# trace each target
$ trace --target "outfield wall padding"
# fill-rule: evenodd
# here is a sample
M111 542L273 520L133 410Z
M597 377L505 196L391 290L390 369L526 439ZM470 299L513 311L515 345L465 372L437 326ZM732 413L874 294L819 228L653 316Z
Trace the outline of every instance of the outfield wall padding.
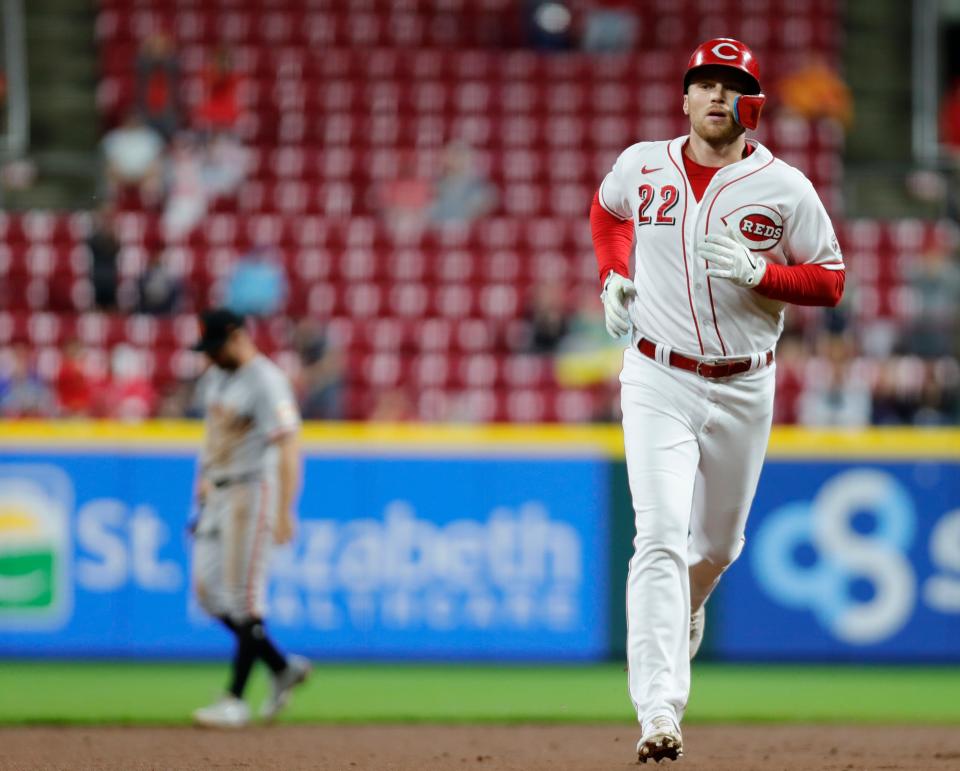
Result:
M320 659L430 659L584 661L623 657L625 632L623 586L634 530L618 427L424 426L318 424L304 429L305 483L300 502L301 529L294 545L275 550L270 590L271 625L284 644ZM959 661L960 645L960 432L900 430L839 433L776 429L748 527L746 548L711 601L705 657L733 660ZM191 500L199 424L155 422L137 426L83 423L0 423L0 656L191 658L221 656L230 648L227 636L200 613L190 593L188 521L196 514Z

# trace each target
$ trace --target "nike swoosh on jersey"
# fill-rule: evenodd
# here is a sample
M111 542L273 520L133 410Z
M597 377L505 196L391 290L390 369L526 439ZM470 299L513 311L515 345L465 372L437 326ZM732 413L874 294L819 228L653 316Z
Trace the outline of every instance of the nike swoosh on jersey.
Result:
M644 165L641 169L641 174L646 174L662 170L663 167L649 168Z

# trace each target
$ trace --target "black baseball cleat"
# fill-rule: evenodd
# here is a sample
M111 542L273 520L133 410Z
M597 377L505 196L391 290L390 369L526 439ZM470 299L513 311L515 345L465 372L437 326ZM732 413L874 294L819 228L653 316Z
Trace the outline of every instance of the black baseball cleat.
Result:
M305 657L293 654L287 657L288 667L272 679L270 694L260 709L260 718L267 722L274 720L287 704L293 689L307 680L312 670L310 663Z

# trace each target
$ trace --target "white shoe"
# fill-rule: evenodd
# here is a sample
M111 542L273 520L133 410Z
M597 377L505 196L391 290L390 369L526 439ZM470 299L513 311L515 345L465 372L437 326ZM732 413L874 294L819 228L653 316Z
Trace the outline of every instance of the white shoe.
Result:
M259 713L261 718L268 721L274 719L288 703L293 688L305 682L311 673L311 665L308 659L302 656L292 654L287 657L287 668L277 675L272 676L271 692L261 707Z
M250 710L246 702L232 695L227 694L217 702L209 706L198 709L193 713L194 722L200 726L216 728L239 728L248 724L250 719Z
M690 618L690 632L689 655L690 661L694 658L702 644L705 628L705 604L700 607Z
M676 760L683 755L681 731L673 719L665 716L657 716L651 721L637 745L638 760L641 764L651 760L658 762L665 759Z

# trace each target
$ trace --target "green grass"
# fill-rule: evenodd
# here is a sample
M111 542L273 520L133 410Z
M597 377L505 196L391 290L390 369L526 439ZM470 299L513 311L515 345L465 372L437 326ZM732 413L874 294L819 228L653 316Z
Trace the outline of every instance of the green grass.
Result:
M351 664L319 666L311 683L299 692L283 719L292 722L627 722L633 719L623 668L612 665L577 667L554 666L372 665ZM688 722L879 722L960 723L960 668L906 668L742 666L699 664L694 667L694 688L687 716ZM29 662L0 661L0 724L59 723L185 724L192 709L217 696L226 679L226 665L174 664ZM265 694L266 677L258 672L248 694L255 705Z

